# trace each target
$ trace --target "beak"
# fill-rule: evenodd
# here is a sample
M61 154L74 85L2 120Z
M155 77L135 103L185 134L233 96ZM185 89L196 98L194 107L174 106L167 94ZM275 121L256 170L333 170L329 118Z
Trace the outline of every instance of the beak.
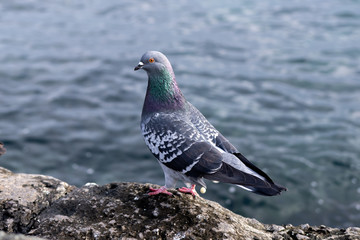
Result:
M138 64L134 69L134 71L136 71L140 69L144 66L143 62L139 62Z

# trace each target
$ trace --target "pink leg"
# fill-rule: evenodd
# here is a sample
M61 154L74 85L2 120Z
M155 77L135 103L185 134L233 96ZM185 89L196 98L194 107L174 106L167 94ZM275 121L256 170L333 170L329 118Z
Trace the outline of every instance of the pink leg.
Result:
M185 193L191 193L192 195L192 196L196 197L194 196L198 196L198 192L197 194L195 187L196 185L194 184L190 187L192 188L188 188L184 187L178 189L180 192Z
M158 189L150 188L150 190L151 192L147 194L151 196L152 195L157 195L161 193L169 195L172 195L172 193L168 192L165 186L162 186L162 187Z

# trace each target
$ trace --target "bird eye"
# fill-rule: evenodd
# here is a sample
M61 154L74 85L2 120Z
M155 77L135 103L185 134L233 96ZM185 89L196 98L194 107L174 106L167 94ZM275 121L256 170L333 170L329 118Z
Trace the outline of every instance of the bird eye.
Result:
M149 61L150 63L154 63L155 62L154 58L150 58Z

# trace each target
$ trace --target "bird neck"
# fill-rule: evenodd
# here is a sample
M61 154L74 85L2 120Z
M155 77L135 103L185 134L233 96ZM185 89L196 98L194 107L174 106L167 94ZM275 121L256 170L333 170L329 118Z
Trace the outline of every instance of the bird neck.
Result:
M182 93L177 85L174 74L165 68L155 73L149 74L147 90L144 104L143 109L143 114L147 114L155 112L176 110L184 107L185 101Z

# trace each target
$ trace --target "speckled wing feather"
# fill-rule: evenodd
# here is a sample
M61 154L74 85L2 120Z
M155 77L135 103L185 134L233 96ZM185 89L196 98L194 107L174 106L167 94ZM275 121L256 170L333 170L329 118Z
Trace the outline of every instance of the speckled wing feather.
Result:
M239 152L221 133L216 130L214 126L205 118L201 112L190 103L188 103L190 120L198 130L207 140L212 142L218 147L224 151L230 153L235 153Z
M275 195L286 188L276 185L269 176L253 164L240 153L223 135L216 130L198 110L189 103L191 120L198 130L210 141L217 147L225 152L230 153L237 158L230 158L230 162L224 159L230 155L223 155L223 161L224 161L220 169L216 173L203 175L203 177L208 179L230 183L237 184L255 193L265 195ZM234 168L233 166L242 166L242 170ZM227 164L231 162L231 165Z
M211 135L203 135L191 121L187 118L175 113L157 113L142 123L141 127L144 138L147 145L151 151L158 159L162 163L169 168L192 177L198 177L204 174L211 174L217 171L222 166L222 156L220 151L206 138ZM213 139L217 138L214 134Z

